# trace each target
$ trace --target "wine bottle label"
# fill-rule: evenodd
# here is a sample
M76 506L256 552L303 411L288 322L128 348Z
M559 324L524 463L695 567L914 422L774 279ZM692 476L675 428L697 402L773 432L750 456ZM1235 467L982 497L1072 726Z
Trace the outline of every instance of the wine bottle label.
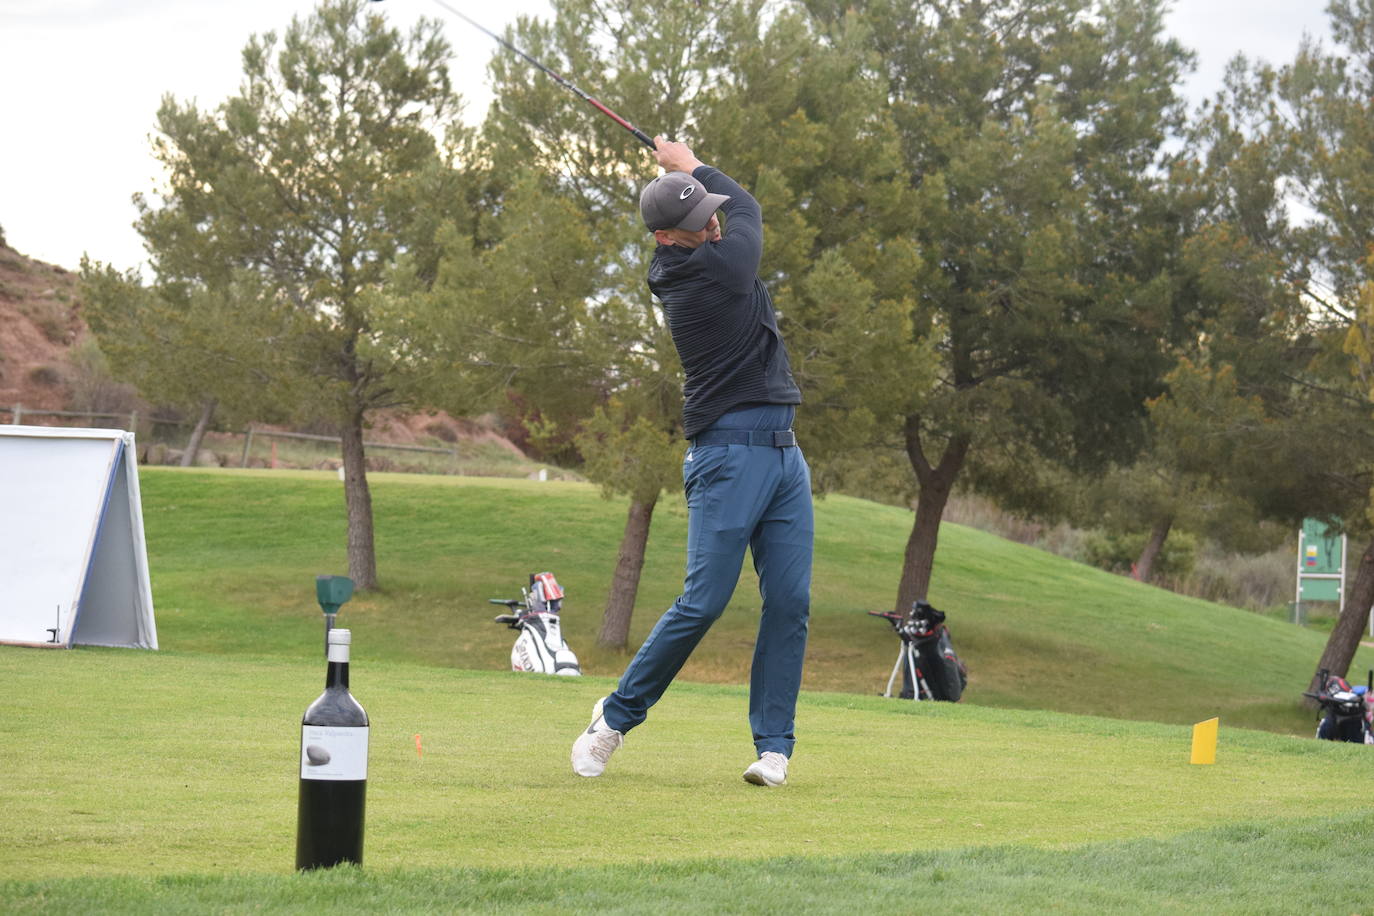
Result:
M368 727L339 727L303 725L302 730L301 753L301 779L350 781L365 780L367 776Z

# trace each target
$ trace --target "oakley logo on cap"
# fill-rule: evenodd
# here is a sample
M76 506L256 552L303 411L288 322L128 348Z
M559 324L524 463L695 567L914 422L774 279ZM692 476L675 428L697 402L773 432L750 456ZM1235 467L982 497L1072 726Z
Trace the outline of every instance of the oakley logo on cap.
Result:
M652 230L663 230L678 228L691 232L701 231L710 221L713 214L729 199L728 195L712 193L699 181L687 173L674 171L658 177L645 186L640 197L641 214L646 227Z

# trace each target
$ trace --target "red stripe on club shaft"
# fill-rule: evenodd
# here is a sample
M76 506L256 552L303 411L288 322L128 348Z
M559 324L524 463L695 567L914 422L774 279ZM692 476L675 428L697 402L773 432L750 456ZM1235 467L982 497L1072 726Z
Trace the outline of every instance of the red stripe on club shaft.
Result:
M491 31L442 0L433 0L437 5L460 18L472 26L495 40L504 47L525 60L588 103L609 117L651 149L657 148L647 134L575 85L528 54L518 48L501 36Z

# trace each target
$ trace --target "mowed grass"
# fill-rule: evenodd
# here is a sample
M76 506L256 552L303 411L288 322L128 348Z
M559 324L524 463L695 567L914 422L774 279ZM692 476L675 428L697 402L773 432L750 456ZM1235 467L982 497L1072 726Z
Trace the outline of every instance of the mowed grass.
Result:
M1364 815L1316 819L1283 827L1257 825L1198 832L1167 841L1123 841L1046 851L1004 847L823 859L788 858L754 863L714 859L688 863L570 868L533 864L497 869L459 869L387 872L351 869L293 877L219 876L58 881L39 885L15 884L9 911L20 913L388 912L677 913L906 913L935 910L950 913L1125 913L1314 914L1367 912L1367 891L1349 875L1348 854L1374 827L1374 818Z
M372 475L382 587L345 604L339 623L355 630L353 687L372 715L366 868L293 875L299 716L323 685L322 626L313 588L316 573L346 573L342 489L333 474L144 469L141 488L162 652L80 648L67 652L0 647L0 911L49 913L302 911L757 912L1368 912L1370 899L1356 865L1374 818L1359 789L1371 775L1367 749L1311 740L1313 718L1297 704L1324 637L1273 620L1172 595L955 525L944 527L931 600L949 612L956 644L974 672L964 704L918 704L878 698L897 648L888 628L862 611L891 607L911 513L837 496L819 502L812 632L790 784L776 791L749 787L739 775L751 758L745 682L758 608L755 578L746 567L733 603L649 721L633 733L599 781L571 775L568 746L627 659L593 646L627 507L582 484ZM564 627L589 676L570 680L502 671L513 633L492 623L487 597L514 596L530 571L552 569L568 590ZM674 493L658 508L631 640L636 645L680 588L685 511ZM1222 716L1218 764L1189 766L1190 723Z
M1311 735L1316 719L1299 704L1326 635L1246 612L1179 596L961 526L943 526L930 599L949 613L955 646L971 669L968 703L1179 723L1221 715L1223 724ZM513 632L492 622L488 597L515 597L531 571L552 570L566 589L563 629L588 674L615 676L628 656L594 647L624 523L625 501L603 499L587 484L372 474L380 587L345 604L339 623L354 628L357 645L375 659L484 670L505 668ZM321 641L321 622L312 587L316 573L346 573L346 532L341 483L330 473L147 468L142 471L143 502L160 640L165 649L313 658ZM812 623L804 689L874 695L883 690L898 643L885 623L863 613L892 608L911 512L833 495L818 501ZM759 605L756 578L747 559L733 602L689 662L681 677L703 683L746 683ZM670 493L656 511L631 636L635 647L681 588L686 516L680 493ZM1363 649L1351 672L1374 666L1374 655Z
M451 670L376 659L360 644L355 653L353 687L373 718L365 870L292 875L299 715L323 682L319 659L85 649L62 653L0 647L0 677L8 688L0 735L0 906L7 912L145 912L499 909L544 912L908 912L936 906L955 912L1357 912L1370 898L1356 864L1374 817L1357 788L1371 776L1366 749L1223 727L1216 766L1190 766L1188 727L815 692L804 694L799 712L800 743L788 787L761 791L738 778L751 753L743 687L677 684L647 724L632 734L601 780L579 780L567 767L568 744L610 681Z
M1316 914L1369 912L1365 883L1350 873L1349 856L1374 826L1368 813L1313 819L1291 824L1248 824L1191 833L1164 840L1113 841L1049 850L1002 846L843 857L800 857L747 861L722 859L571 868L545 864L540 856L526 856L516 865L493 869L460 868L388 871L347 868L295 876L217 875L0 882L0 898L13 913L412 912L849 914L860 913L1119 913Z

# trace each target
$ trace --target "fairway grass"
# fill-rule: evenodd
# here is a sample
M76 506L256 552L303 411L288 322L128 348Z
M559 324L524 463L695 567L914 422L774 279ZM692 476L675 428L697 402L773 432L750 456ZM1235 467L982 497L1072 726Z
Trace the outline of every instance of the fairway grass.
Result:
M1275 912L1317 911L1317 903L1355 907L1336 875L1354 876L1372 808L1357 800L1371 768L1365 748L1222 727L1216 766L1189 766L1187 727L814 692L803 694L790 784L775 791L748 786L739 775L751 758L744 688L679 683L617 753L605 777L584 781L569 771L568 747L610 680L461 671L371 660L364 644L356 650L352 685L372 717L365 872L294 877L292 869L300 712L321 690L323 664L285 659L86 649L64 652L0 648L0 676L8 690L0 737L0 902L5 910L77 911L328 906L336 908L743 911L906 909L904 894L922 889L916 910L936 901L981 901L988 911L1057 898L1057 888L1082 891L1071 912L1124 908L1133 901L1182 912L1193 891L1225 892L1232 911L1264 912L1227 889L1292 874Z
M301 875L210 875L0 882L0 901L10 913L73 914L100 913L313 912L479 912L641 914L645 913L834 914L908 913L1231 914L1290 916L1369 913L1369 891L1358 873L1352 876L1351 851L1363 845L1374 826L1374 816L1365 813L1274 824L1245 824L1157 839L1110 841L1049 850L1007 846L923 850L892 855L734 860L711 858L695 861L561 868L526 848L509 867L377 871L350 867Z
M1228 724L1311 736L1317 719L1299 700L1321 654L1326 635L1247 612L1180 596L961 526L943 525L930 598L948 614L954 645L971 670L967 701L977 704L1188 724L1219 714ZM594 645L624 528L626 501L604 500L591 484L385 474L372 474L380 589L357 596L342 609L339 624L353 628L357 645L373 659L477 670L506 668L514 633L491 622L490 597L517 597L530 572L552 570L566 590L562 630L589 675L616 676L625 668L627 654ZM344 503L338 477L323 473L146 468L141 471L145 522L160 645L165 649L252 656L315 657L322 622L313 596L316 573L347 573ZM892 608L912 512L837 495L817 501L815 566L804 690L874 695L882 691L899 645L887 624L863 612ZM685 681L746 684L759 612L757 580L747 559L733 600L682 670ZM655 513L630 635L633 649L681 590L686 522L681 493L669 493ZM1363 649L1351 669L1356 680L1374 661Z
M890 607L912 513L840 496L819 501L811 631L790 784L777 790L748 786L740 775L752 758L745 684L758 614L757 584L747 561L735 598L646 724L631 733L600 780L571 774L569 747L628 656L593 645L624 525L625 503L574 483L371 474L381 587L345 604L338 623L354 630L352 688L372 716L365 866L297 876L293 870L300 715L323 687L322 629L313 576L346 572L343 492L329 473L141 469L144 514L161 651L0 649L0 913L480 911L558 913L1350 913L1374 914L1361 865L1374 817L1364 789L1374 772L1369 748L1311 740L1316 718L1297 704L1326 636L1231 608L1188 599L959 526L943 525L931 601L949 612L955 645L972 670L963 704L921 704L878 698L898 647L888 627L862 612ZM505 672L513 631L493 624L486 597L514 597L530 572L550 569L567 589L563 628L588 677L558 678ZM671 493L656 511L630 642L635 647L680 588L686 511ZM1217 764L1189 766L1190 724L1221 716Z

